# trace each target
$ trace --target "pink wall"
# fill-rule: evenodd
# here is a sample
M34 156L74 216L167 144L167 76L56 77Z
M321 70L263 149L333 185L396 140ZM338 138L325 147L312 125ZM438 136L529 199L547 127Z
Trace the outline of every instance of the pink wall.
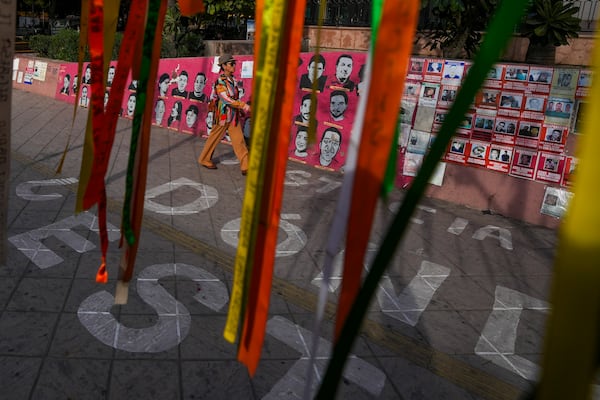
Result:
M471 110L472 125L456 136L465 140L465 153L457 157L448 150L446 157L447 165L441 186L431 185L428 190L429 196L519 219L533 224L554 227L558 226L558 218L539 213L547 187L567 188L568 170L565 160L574 154L576 135L570 134L570 125L563 127L563 136L559 144L546 142L542 136L533 139L520 137L516 134L497 138L490 132L476 128L475 121L483 111L480 96ZM317 95L316 129L317 139L305 152L297 151L297 134L306 124L295 120L290 133L289 159L329 170L341 170L346 158L349 135L359 99L358 88L360 67L364 64L366 54L362 52L329 52L323 54L325 61L323 85ZM441 62L444 67L447 60L414 57L412 61L422 65L422 70L410 73L407 78L405 90L411 85L417 87L417 92L411 95L403 94L403 106L413 101L413 114L409 124L402 124L404 141L400 147L397 185L404 188L414 178L406 162L423 156L406 142L416 128L423 130L422 137L433 138L440 125L433 120L435 114L444 114L452 101L442 101L442 91L459 87L461 79L450 82L439 73L426 71L431 62ZM203 72L207 78L204 94L208 96L218 75L213 66L214 57L199 58L165 59L160 61L158 75L168 74L168 93L159 100L158 90L153 101L164 105L164 117L159 121L153 116L155 124L180 133L204 136L208 135L206 103L174 96L170 93L177 85L183 70L188 74L186 90L192 92L196 73ZM34 80L31 85L14 82L12 86L73 103L75 98L72 91L67 95L60 93L65 75L76 75L76 63L61 63L45 60L48 64L45 82ZM504 75L510 68L517 67L533 71L535 66L516 64L500 64L502 77L499 82L489 82L499 97L509 88L525 99L533 93L545 99L549 97L551 82L545 85L505 80ZM523 104L518 111L501 109L497 103L484 110L495 123L504 118L512 118L516 121L531 123L540 118L540 125L544 124L545 112L533 113L524 111ZM308 72L312 53L302 53L297 73L299 85L295 98L294 119L302 113L302 98L311 91L302 87L303 76ZM252 56L238 56L237 79L242 82L246 100L251 99L252 77ZM335 80L337 71L336 64L342 54L351 55L352 66L349 79L353 83L345 86ZM328 159L321 157L327 150L319 145L324 133L333 129L341 134L341 144L328 142L334 158ZM525 175L519 175L515 157L522 152L531 152L538 161L533 163ZM432 123L426 128L415 126L418 107L430 106ZM493 162L489 156L494 145L507 149L514 155L509 162ZM342 119L335 120L330 107L332 103L347 98L347 107ZM543 171L543 160L550 156L560 159L560 167L554 174ZM200 112L194 126L188 127L185 123L185 114L193 105ZM421 98L421 89L428 85L436 85L436 100ZM482 145L485 149L481 162L467 155L473 148ZM136 92L126 90L122 104L123 116L127 114L128 98ZM181 114L181 120L169 125L168 118L174 108ZM21 58L18 70L24 72L28 59ZM577 87L577 99L583 99L586 89ZM458 65L463 66L463 61L455 60ZM421 104L421 99L431 103ZM334 142L338 137L333 135Z

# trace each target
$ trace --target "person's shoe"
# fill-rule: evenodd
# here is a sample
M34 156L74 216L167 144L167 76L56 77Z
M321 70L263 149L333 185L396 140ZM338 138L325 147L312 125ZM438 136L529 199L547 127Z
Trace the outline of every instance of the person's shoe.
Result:
M244 177L245 176L247 175L247 170L242 170L241 173Z
M217 167L216 165L211 163L209 164L207 164L201 163L202 166L208 169L214 170L218 168Z

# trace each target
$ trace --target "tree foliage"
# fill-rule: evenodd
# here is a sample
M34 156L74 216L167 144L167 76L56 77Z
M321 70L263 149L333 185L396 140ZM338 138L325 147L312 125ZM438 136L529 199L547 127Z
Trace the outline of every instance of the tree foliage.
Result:
M530 44L541 46L559 46L568 44L568 38L576 38L580 29L581 20L574 16L580 9L571 3L565 3L560 0L533 0L531 7L521 27L522 35L530 39Z
M483 33L487 28L488 23L498 4L498 0L423 0L420 26L420 33L426 41L426 48L431 50L440 49L445 57L457 57L464 56L469 58L477 52Z
M206 8L206 15L215 18L224 18L235 17L245 19L254 17L255 4L255 0L203 0Z

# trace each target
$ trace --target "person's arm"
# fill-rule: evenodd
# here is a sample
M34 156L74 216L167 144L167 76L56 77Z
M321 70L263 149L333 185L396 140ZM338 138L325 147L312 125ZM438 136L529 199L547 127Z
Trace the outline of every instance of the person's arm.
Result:
M243 110L247 112L250 110L250 106L248 106L245 102L233 99L229 96L226 85L220 78L216 86L216 93L220 101L229 106L234 108Z

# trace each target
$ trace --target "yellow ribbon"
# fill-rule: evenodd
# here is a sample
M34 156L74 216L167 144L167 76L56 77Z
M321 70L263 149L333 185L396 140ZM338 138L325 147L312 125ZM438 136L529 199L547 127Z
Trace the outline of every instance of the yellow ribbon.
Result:
M256 133L252 139L252 149L249 162L249 172L246 183L246 189L242 209L242 218L238 248L235 262L233 286L227 321L224 333L224 338L233 344L238 336L240 321L243 314L248 282L252 268L253 252L256 235L261 200L260 195L264 181L265 154L267 149L267 134L271 129L271 119L275 100L276 76L282 29L283 18L286 8L286 0L258 0L256 7L257 20L261 20L257 25L261 24L259 52L255 56L255 75L252 105L252 132ZM263 8L262 14L258 11Z
M600 209L598 205L598 184L600 180L600 165L597 160L597 152L600 147L600 136L596 130L600 123L600 113L588 112L583 117L583 133L578 139L578 164L573 187L574 194L559 231L559 242L555 264L551 297L552 310L548 322L544 346L541 383L536 399L550 400L577 399L591 399L593 381L599 364L600 320ZM587 110L596 110L600 105L600 50L596 45L593 55L594 78L589 96Z

